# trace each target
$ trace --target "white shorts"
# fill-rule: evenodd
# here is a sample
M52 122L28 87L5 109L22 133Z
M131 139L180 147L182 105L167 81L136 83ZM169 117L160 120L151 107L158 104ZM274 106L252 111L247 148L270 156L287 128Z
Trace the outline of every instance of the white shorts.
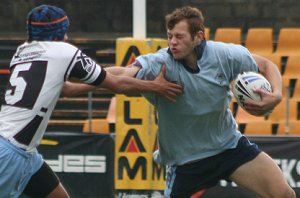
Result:
M17 147L4 138L0 136L0 197L18 198L22 193L31 177L35 172L39 170L43 163L43 159L41 155L35 150L32 152L27 152Z

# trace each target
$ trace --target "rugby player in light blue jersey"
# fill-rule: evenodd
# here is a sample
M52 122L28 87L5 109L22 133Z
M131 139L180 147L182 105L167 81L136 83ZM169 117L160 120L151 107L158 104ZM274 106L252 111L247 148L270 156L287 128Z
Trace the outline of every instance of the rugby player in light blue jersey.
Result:
M0 107L0 198L17 198L23 193L31 197L64 198L70 197L55 174L43 159L36 149L40 142L44 134L51 114L60 95L61 91L65 94L69 95L81 93L80 84L76 84L65 82L69 79L77 79L86 84L85 88L92 90L98 86L106 88L118 93L128 93L132 92L137 93L153 91L162 96L172 101L176 100L176 95L182 93L182 87L173 83L168 82L164 79L163 72L153 81L145 81L127 77L122 77L114 76L107 72L79 49L72 45L65 42L67 38L66 32L69 26L69 20L65 12L61 9L57 7L48 5L41 5L31 10L28 15L27 20L27 26L28 40L23 44L19 46L11 61L10 68L11 74L5 92L4 100Z
M178 83L184 87L184 94L178 97L176 103L172 103L154 94L145 94L146 98L156 107L158 114L158 135L159 151L156 156L159 162L168 166L166 183L165 196L175 198L189 198L197 191L215 186L221 179L228 179L263 198L295 198L295 193L286 181L281 171L275 162L266 153L261 150L238 131L236 122L228 106L231 99L230 83L242 72L249 71L259 72L266 77L272 86L273 92L268 93L263 90L255 90L262 98L262 102L254 102L246 104L246 110L253 115L260 116L273 109L282 99L281 75L274 63L258 55L251 55L247 49L240 45L228 44L220 42L206 41L204 30L204 21L201 11L192 7L183 7L166 16L166 24L169 47L152 54L142 55L130 66L114 72L119 75L135 76L140 79L151 80L158 75L162 65L166 65L167 73L166 78L170 81Z
M170 81L178 83L184 87L184 94L177 97L176 103L170 102L155 94L145 94L144 96L156 107L158 115L158 137L159 151L155 153L155 157L158 162L168 166L167 172L165 196L175 198L188 198L202 189L206 189L215 186L222 179L230 180L263 198L296 198L295 192L288 184L279 168L272 158L258 148L256 144L252 143L238 131L236 122L228 106L231 99L230 83L242 72L249 71L259 72L266 77L272 87L271 93L259 89L255 91L261 96L262 101L249 103L245 105L246 110L253 115L262 116L271 110L281 101L282 95L281 75L276 65L270 61L258 55L250 54L248 50L241 45L227 44L220 42L206 41L204 30L204 19L200 10L187 6L176 10L166 16L166 23L169 47L152 54L143 55L137 58L133 64L126 67L119 68L113 67L106 70L112 74L129 76L147 80L152 80L158 75L163 65L166 65L166 78ZM81 86L81 91L87 91L88 87Z

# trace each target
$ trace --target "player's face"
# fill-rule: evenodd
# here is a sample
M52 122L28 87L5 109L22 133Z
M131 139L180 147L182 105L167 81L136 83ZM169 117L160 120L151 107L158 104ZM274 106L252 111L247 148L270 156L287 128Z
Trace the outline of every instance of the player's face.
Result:
M169 46L174 58L177 60L185 60L192 56L194 52L194 47L199 44L199 40L196 37L196 35L193 39L189 31L187 22L184 20L176 24L172 30L168 30L167 32L168 36L168 40Z

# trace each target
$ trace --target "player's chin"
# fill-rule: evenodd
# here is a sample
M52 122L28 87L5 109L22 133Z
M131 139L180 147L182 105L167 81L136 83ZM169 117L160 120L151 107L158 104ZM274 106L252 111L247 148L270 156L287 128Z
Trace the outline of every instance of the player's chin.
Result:
M173 54L173 58L177 61L180 61L184 59L180 56L174 56Z
M178 61L184 60L184 57L181 53L177 52L178 53L174 53L172 54L174 59Z

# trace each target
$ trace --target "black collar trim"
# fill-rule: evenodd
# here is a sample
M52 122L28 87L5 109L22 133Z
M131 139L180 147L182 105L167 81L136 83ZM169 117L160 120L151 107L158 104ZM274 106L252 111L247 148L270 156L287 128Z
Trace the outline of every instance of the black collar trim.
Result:
M204 50L206 46L206 40L203 40L200 44L195 47L195 49L197 56L197 60L200 60L202 57ZM198 66L196 69L192 69L185 64L185 61L181 60L179 61L185 68L185 69L192 73L198 73L200 72L200 68ZM170 49L169 47L167 52L173 57L173 55Z

